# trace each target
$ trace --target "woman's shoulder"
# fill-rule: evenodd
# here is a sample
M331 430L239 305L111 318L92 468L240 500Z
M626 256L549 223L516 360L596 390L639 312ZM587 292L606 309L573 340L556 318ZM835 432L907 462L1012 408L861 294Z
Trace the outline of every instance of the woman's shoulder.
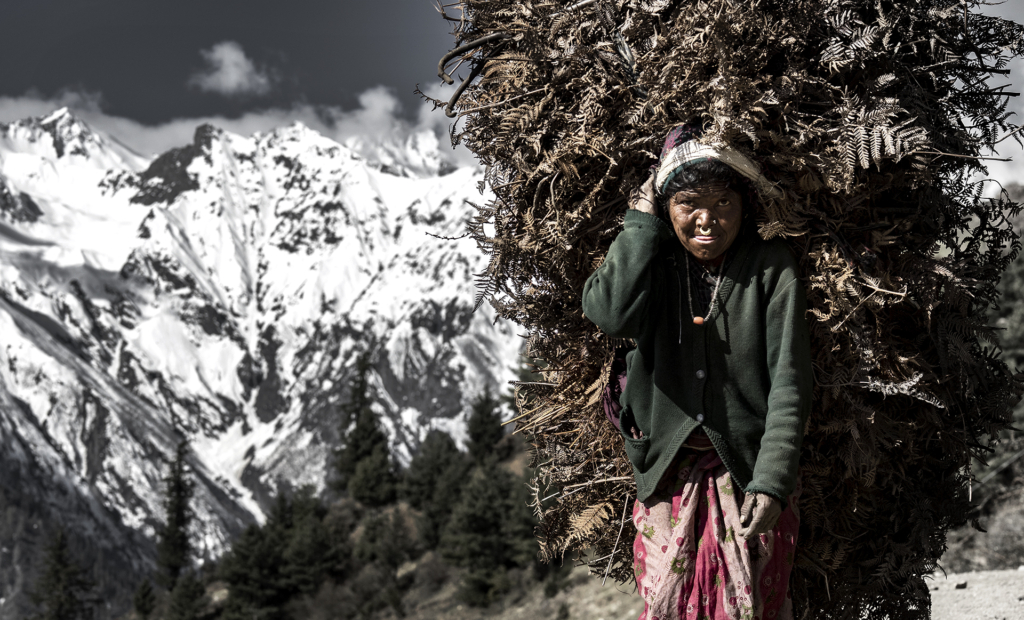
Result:
M799 278L799 271L798 262L789 244L781 238L775 238L768 240L764 240L754 233L750 241L750 259L747 265L763 280L786 280Z
M780 266L797 266L797 260L790 246L784 239L777 237L765 241L757 233L750 233L745 240L750 247L750 255L757 262L763 264L772 264Z

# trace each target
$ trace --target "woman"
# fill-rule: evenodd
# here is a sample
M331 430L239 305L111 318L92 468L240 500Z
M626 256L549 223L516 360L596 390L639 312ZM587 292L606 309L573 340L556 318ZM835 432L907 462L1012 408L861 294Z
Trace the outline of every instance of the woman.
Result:
M585 314L610 336L635 339L636 347L627 357L627 383L621 397L620 425L638 486L633 518L638 531L634 547L635 574L646 608L640 620L687 618L792 618L788 585L799 523L796 503L800 446L811 397L812 380L805 294L795 260L781 241L762 241L752 226L758 195L775 191L751 161L733 149L701 144L687 126L669 133L657 172L631 201L622 231L610 247L605 263L587 280L582 301Z

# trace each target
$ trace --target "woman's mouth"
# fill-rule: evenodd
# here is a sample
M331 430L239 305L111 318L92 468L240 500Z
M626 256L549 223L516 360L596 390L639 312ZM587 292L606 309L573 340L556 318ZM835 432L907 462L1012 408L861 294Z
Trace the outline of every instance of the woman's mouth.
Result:
M693 238L696 242L704 244L709 244L717 240L718 236L702 235L697 235Z

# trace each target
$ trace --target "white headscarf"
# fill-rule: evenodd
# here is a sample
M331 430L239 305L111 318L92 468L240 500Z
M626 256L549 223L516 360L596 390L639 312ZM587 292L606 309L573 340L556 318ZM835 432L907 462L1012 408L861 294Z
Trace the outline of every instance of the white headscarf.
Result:
M680 170L691 164L707 160L717 160L725 164L752 182L756 190L764 196L779 198L783 194L761 172L760 167L753 161L735 149L724 145L717 146L704 144L695 139L691 139L672 148L662 161L657 170L655 185L659 193L663 194L668 184Z

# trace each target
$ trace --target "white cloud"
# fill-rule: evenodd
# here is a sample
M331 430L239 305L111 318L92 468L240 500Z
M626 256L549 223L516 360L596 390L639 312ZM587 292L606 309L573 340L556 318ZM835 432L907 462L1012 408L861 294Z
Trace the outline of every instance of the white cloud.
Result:
M68 107L84 118L83 112L99 111L101 104L101 96L96 93L73 91L65 91L51 98L45 98L32 90L20 97L0 97L0 123L6 123L31 117L46 115L62 107Z
M289 108L274 108L250 112L236 118L211 116L176 119L157 125L146 125L131 119L109 115L102 110L102 97L98 94L69 91L48 99L32 92L20 97L0 97L0 124L34 116L44 116L61 107L68 107L80 118L93 127L117 139L142 155L150 156L191 143L196 126L209 124L237 134L249 136L299 122L339 142L355 147L389 141L403 141L416 132L430 130L437 137L441 157L456 165L476 165L476 158L464 147L450 148L449 129L454 121L427 102L421 103L410 120L402 113L401 104L391 91L379 85L364 92L358 97L359 106L353 110L297 104ZM1024 183L1024 149L1011 139L999 144L998 157L1013 158L1010 162L988 161L989 177L1002 183ZM428 96L447 102L455 86L433 85L423 89ZM1024 62L1017 62L1010 82L1023 84ZM1020 123L1024 115L1024 101L1010 103L1018 114L1013 121ZM993 186L988 193L998 191ZM458 120L460 128L465 120Z
M334 122L336 134L340 136L372 136L393 135L402 130L406 124L397 116L401 110L401 104L391 91L381 85L365 91L358 96L359 108L348 112L337 108L330 109L330 115Z
M452 149L449 133L450 127L456 123L460 128L464 126L465 119L455 119L447 117L442 108L435 109L432 103L425 101L420 104L417 113L417 123L419 127L432 129L439 137L443 150L451 154L453 161L461 165L478 165L475 157L468 149L461 145ZM456 89L458 85L447 85L438 83L430 85L421 89L424 94L435 99L447 102Z
M1009 162L991 160L983 162L988 170L987 178L996 180L1003 184L1014 183L1020 184L1024 183L1024 147L1011 137L996 145L996 152L988 154L992 157L1002 159L1010 158ZM1008 83L1012 85L1011 91L1020 91L1024 84L1024 60L1016 59L1007 68L1011 70L1010 75L990 78L988 82L994 86L998 86ZM1007 110L1013 114L1009 121L1019 125L1024 124L1024 98L1016 97L1009 100ZM987 195L994 195L998 192L998 188L994 186L986 188ZM1024 135L1020 140L1024 143Z
M289 108L275 108L250 112L236 118L211 116L176 119L157 125L146 125L132 119L108 114L102 110L102 98L98 94L69 91L48 99L32 92L20 97L0 97L0 124L34 116L43 116L60 107L68 107L77 116L94 128L113 137L142 155L151 156L191 143L196 127L202 124L210 124L236 134L249 136L299 122L335 140L352 146L403 141L418 132L431 131L437 136L441 157L456 165L477 165L474 156L463 147L453 150L449 145L448 128L452 121L440 110L431 112L432 104L422 103L411 121L403 116L401 104L391 91L379 86L365 91L358 97L359 107L353 110L297 104ZM428 89L428 94L446 100L454 87Z
M204 91L218 93L225 96L250 95L260 95L268 93L271 87L271 77L265 72L260 72L246 55L240 44L232 41L224 41L200 52L208 64L206 69L193 75L189 80L189 84L197 87Z

